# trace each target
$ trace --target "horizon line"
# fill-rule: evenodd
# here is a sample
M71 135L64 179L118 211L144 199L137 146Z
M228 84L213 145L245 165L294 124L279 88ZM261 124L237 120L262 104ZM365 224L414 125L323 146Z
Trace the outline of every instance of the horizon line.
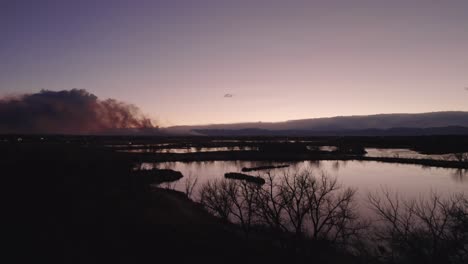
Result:
M386 115L414 115L423 114L446 113L468 113L468 110L444 110L440 111L420 112L396 112L388 113L366 114L362 114L340 115L329 116L315 117L305 118L291 119L276 121L244 121L229 123L210 123L190 124L186 125L182 124L180 125L160 126L159 128L161 129L179 127L204 126L221 125L251 124L256 124L261 123L265 124L272 123L283 123L296 121L316 119L327 119L343 117L358 117Z

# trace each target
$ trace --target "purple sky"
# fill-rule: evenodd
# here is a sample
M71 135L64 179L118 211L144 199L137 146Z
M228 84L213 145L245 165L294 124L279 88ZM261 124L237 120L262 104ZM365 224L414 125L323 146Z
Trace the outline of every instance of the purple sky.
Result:
M12 0L2 2L0 8L0 95L36 92L42 89L59 90L75 88L85 89L101 98L114 98L136 104L146 113L166 125L239 122L244 121L270 121L342 115L460 110L468 111L468 27L468 0L424 1L399 0L387 1L293 1L228 0L106 1L92 0L30 1Z

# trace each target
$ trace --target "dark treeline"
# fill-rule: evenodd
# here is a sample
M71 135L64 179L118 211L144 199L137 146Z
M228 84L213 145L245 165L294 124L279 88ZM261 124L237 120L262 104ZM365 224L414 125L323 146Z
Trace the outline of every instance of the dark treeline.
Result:
M468 152L468 135L450 136L408 136L360 137L290 137L269 137L265 136L251 137L205 137L199 136L193 137L157 136L91 136L55 135L51 134L45 135L4 134L0 136L0 142L17 142L19 137L24 142L49 142L78 144L82 145L103 146L114 145L123 149L133 148L156 147L150 145L159 144L169 144L160 148L214 147L257 146L267 143L293 142L309 146L353 146L375 148L405 148L428 154L437 154L463 152Z

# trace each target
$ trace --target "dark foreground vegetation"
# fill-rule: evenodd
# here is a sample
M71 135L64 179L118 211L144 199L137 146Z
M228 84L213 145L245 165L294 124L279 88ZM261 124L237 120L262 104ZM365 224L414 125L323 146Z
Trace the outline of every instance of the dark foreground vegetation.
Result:
M263 186L243 180L224 179L201 186L200 199L195 202L189 199L196 180L186 178L194 184L184 193L152 187L154 183L175 180L181 176L178 172L166 170L135 171L135 163L141 161L138 155L114 151L102 145L127 142L129 138L58 137L53 140L23 137L9 136L16 140L0 143L0 158L8 206L5 214L10 228L8 240L19 263L37 262L58 263L151 263L169 260L174 263L428 263L466 263L468 254L468 199L461 194L443 198L435 194L428 200L406 201L385 190L383 195L369 194L368 203L379 219L371 221L358 215L355 202L356 190L339 186L334 179L304 171L287 176L266 174Z
M405 200L385 188L368 194L367 204L373 212L366 216L358 210L356 202L356 190L339 185L336 179L330 178L324 174L317 176L310 171L304 170L279 176L267 173L265 185L254 184L247 181L216 180L207 182L201 189L200 203L210 212L226 222L236 223L241 227L247 239L252 235L259 234L258 230L267 230L270 236L283 250L296 252L296 257L316 256L315 261L324 257L316 250L330 250L349 257L349 262L378 263L468 263L468 195L464 193L455 194L444 198L437 193L415 200ZM336 260L332 257L328 256L328 260Z
M224 223L209 214L182 193L150 187L145 178L132 176L134 164L126 155L104 150L60 145L13 144L0 146L2 174L5 181L3 185L7 192L8 209L3 215L9 223L8 244L18 263L152 263L169 260L173 263L217 263L221 260L225 263L257 263L270 260L274 263L275 257L285 261L286 257L275 253L275 246L267 241L246 243L241 231L235 226Z

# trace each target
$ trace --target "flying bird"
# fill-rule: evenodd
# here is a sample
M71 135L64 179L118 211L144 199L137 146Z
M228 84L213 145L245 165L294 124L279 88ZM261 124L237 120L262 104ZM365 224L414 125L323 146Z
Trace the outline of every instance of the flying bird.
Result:
M228 93L224 95L224 98L231 98L235 95Z

